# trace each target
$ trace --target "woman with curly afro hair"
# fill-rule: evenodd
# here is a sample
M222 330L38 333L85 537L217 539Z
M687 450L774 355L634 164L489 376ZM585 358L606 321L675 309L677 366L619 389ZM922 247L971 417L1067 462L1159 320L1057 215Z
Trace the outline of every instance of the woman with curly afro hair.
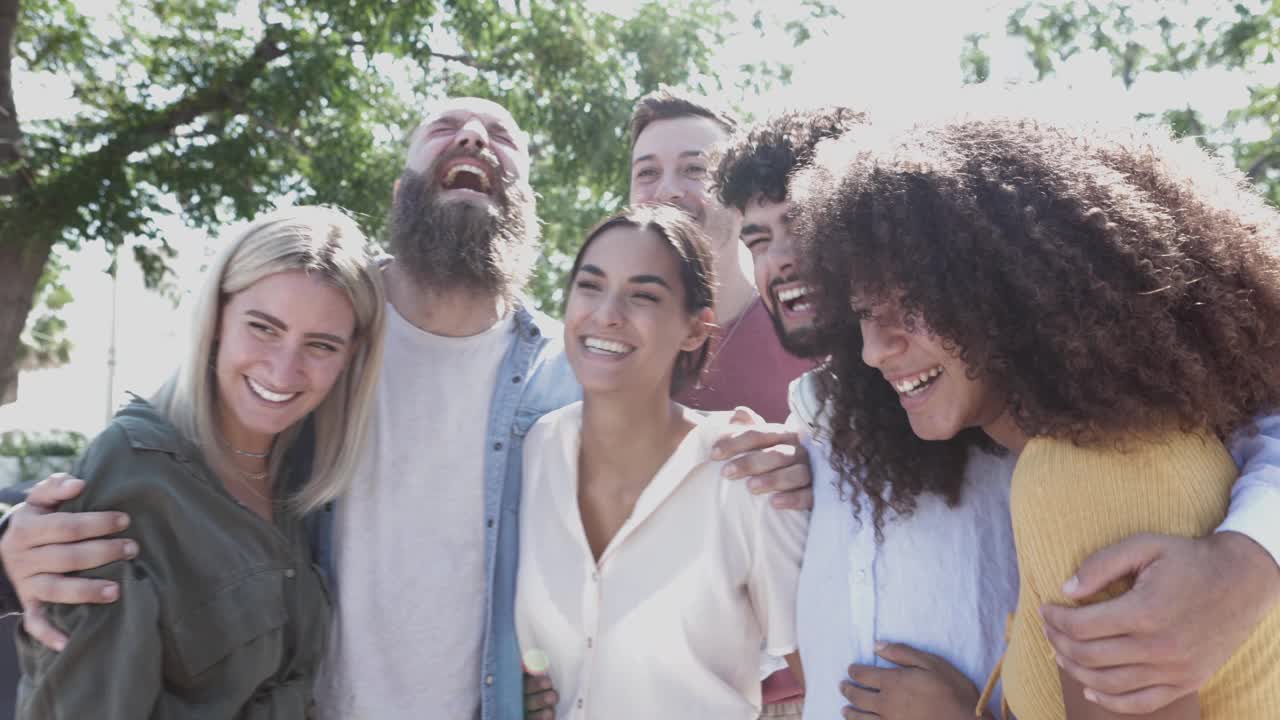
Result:
M1222 441L1280 405L1280 219L1232 173L1190 144L1134 133L1113 136L1020 119L959 119L914 128L878 143L866 136L849 138L821 153L817 164L793 183L810 282L817 287L817 333L832 355L818 386L834 417L831 463L840 470L859 514L868 508L878 531L890 514L909 514L924 492L958 500L968 452L975 447L1017 454L1010 501L1021 583L1003 668L1004 697L1017 717L1044 720L1114 717L1084 697L1080 683L1057 667L1038 610L1043 603L1067 603L1061 588L1089 554L1139 532L1196 537L1211 532L1225 516L1237 470ZM1280 609L1274 607L1222 669L1199 690L1147 718L1271 718L1280 704ZM1128 589L1117 585L1086 602L1097 602Z

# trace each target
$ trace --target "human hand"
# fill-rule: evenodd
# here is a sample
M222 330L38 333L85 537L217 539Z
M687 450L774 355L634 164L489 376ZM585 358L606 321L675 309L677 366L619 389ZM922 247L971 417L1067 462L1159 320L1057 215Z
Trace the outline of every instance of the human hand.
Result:
M84 481L59 472L34 485L26 501L13 509L7 528L0 540L0 561L23 607L23 623L25 631L42 644L54 650L65 648L67 637L50 624L45 614L44 603L109 603L118 599L119 589L116 583L100 579L65 577L66 573L94 568L117 560L135 557L138 551L136 542L125 539L97 539L124 530L129 524L128 515L116 512L57 513L58 505L79 495L84 487Z
M525 717L529 720L554 720L556 707L559 699L544 663L541 669L531 673L527 667L524 674L524 693Z
M727 432L713 445L712 459L735 458L725 465L722 472L727 479L747 478L746 482L753 493L774 493L771 502L775 507L807 510L813 508L812 476L808 453L800 443L798 435L783 425L764 423L763 419L748 408L740 407L734 411L732 423L738 427Z
M972 720L980 695L976 686L943 658L901 644L881 644L877 646L877 655L899 666L895 668L885 668L866 665L850 665L849 679L841 683L840 691L850 704L841 712L844 719L880 718L884 720Z
M1081 600L1097 593L1112 582L1132 576L1135 584L1127 593L1101 603L1072 608L1046 604L1041 609L1045 632L1064 670L1084 685L1086 698L1115 714L1149 714L1197 690L1228 660L1262 618L1280 601L1280 569L1269 553L1246 536L1231 531L1196 539L1141 534L1091 555L1062 590L1070 599Z

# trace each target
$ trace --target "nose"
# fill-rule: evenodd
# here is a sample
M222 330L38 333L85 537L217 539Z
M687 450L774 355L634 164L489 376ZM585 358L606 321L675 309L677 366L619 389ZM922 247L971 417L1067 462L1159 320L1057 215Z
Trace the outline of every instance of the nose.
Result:
M788 233L778 233L778 234L769 241L765 257L773 277L788 278L797 271L793 243Z
M882 323L874 318L861 320L860 325L863 344L862 356L864 363L871 367L878 368L883 368L885 364L904 351L907 345L905 335L901 328L895 326Z
M482 122L478 119L472 119L463 125L456 134L454 142L461 148L477 151L487 148L489 141L487 130Z
M272 356L269 363L270 373L270 380L276 389L287 389L296 385L303 374L303 347L281 347Z
M595 315L595 319L598 324L603 327L617 327L621 325L623 321L622 303L623 299L613 295L609 295L601 300L596 309Z
M654 187L654 195L651 200L676 204L680 204L679 201L683 199L684 191L678 180L673 174L664 172Z

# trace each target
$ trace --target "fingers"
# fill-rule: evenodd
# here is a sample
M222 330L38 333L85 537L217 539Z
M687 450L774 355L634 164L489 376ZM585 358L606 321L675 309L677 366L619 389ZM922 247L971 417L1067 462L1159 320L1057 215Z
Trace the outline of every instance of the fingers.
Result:
M1078 641L1086 641L1140 633L1146 628L1143 610L1132 590L1118 597L1095 604L1071 608L1055 605L1045 605L1040 608L1046 631L1053 630L1062 635Z
M62 503L79 495L84 487L84 481L65 473L55 473L40 481L29 490L26 502L46 509L51 509Z
M734 411L730 421L732 424L741 425L761 425L765 423L764 418L748 407L744 406L737 406Z
M845 718L854 718L877 717L882 710L880 691L859 686L847 681L840 683L840 694L849 702L850 706L845 708L842 713Z
M67 638L49 623L45 614L43 606L37 606L25 608L23 615L23 626L26 632L38 642L52 650L60 651L66 647Z
M126 514L117 512L42 513L38 506L29 506L25 503L14 509L8 530L4 533L4 545L14 548L31 548L44 545L70 543L101 537L119 532L128 527L129 519Z
M1076 574L1064 584L1062 591L1072 600L1080 600L1100 592L1113 582L1134 575L1157 559L1166 551L1168 542L1174 538L1145 534L1131 537L1121 542L1093 553L1082 562Z
M1188 694L1191 690L1182 690L1171 686L1161 685L1143 688L1134 692L1118 695L1110 695L1089 689L1085 691L1085 698L1111 712L1124 715L1146 715L1154 713Z
M718 460L730 458L748 452L781 446L799 447L799 435L782 425L762 425L744 429L733 429L722 435L712 447L712 458Z
M525 695L525 702L526 716L530 716L541 711L546 710L553 714L558 701L558 694L554 689L549 689L544 691Z
M33 548L26 553L27 561L22 565L31 568L32 572L23 574L16 568L22 576L46 573L69 573L96 568L116 561L131 559L137 556L138 550L137 543L130 539L113 539L109 540L93 540L70 544L48 545Z
M1114 696L1123 695L1156 685L1163 677L1152 666L1136 664L1109 667L1098 669L1083 666L1066 657L1058 656L1057 660L1060 667L1073 677L1088 690Z
M805 487L799 489L775 493L771 498L771 503L775 508L797 510L812 510L814 506L814 496L812 487Z
M1044 627L1044 633L1058 656L1073 665L1093 669L1101 669L1147 662L1151 657L1149 650L1142 645L1141 641L1131 635L1123 634L1091 639L1078 639L1069 635L1046 623Z
M902 667L931 668L938 659L935 655L916 649L904 644L896 643L881 643L877 645L876 654L881 657Z
M85 604L102 604L114 602L119 597L119 586L116 582L99 579L75 577L49 573L41 573L24 579L18 588L19 597L25 609L34 603Z

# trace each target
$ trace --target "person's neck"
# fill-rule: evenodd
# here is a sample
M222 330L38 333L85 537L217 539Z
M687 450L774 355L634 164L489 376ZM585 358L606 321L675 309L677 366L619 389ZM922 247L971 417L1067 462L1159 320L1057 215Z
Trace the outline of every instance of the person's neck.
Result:
M736 240L721 252L714 254L714 263L717 280L716 299L714 310L717 324L723 329L742 315L756 298L757 293L752 276L749 253L744 258L745 248Z
M1017 424L1014 420L1011 412L1006 409L993 421L982 426L983 431L994 441L1008 450L1016 456L1021 452L1030 438Z
M584 396L580 456L580 476L599 487L607 485L619 489L642 489L663 465L693 426L692 421L685 417L685 409L662 393L652 393L645 399L622 393L588 393Z
M479 334L494 326L509 311L508 302L496 292L463 287L441 288L425 288L393 261L383 271L389 301L398 313L418 329L436 335L450 337L467 337Z

